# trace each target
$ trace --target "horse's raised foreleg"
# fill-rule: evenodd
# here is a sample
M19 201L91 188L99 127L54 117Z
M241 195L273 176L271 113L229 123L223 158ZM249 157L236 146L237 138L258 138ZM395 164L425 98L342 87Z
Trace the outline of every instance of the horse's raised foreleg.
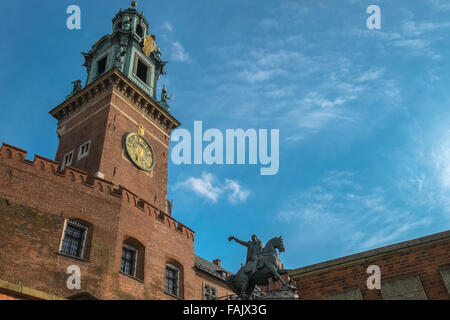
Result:
M296 290L296 287L289 284L285 281L282 278L276 266L272 264L266 264L266 265L276 279L282 282L284 288L289 289ZM283 270L279 271L282 272ZM284 274L286 273L281 273Z

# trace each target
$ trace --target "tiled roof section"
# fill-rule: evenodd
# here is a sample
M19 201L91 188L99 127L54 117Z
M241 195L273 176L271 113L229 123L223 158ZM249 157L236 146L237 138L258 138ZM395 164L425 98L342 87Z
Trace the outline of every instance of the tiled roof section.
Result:
M222 268L211 262L196 255L195 258L195 267L205 272L222 280L225 280L228 276L232 274L232 273Z

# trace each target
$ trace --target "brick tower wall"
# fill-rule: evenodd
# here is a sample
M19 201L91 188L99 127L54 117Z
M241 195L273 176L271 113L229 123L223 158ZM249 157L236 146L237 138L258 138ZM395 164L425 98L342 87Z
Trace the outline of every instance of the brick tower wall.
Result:
M0 224L2 228L0 235L0 279L63 297L71 296L81 292L87 292L101 299L175 299L164 293L165 266L167 262L180 266L182 281L181 298L192 299L196 297L194 265L194 232L167 215L158 208L125 188L117 186L105 180L96 178L89 179L85 172L68 167L62 172L57 171L57 162L36 156L33 162L26 160L26 151L4 144L0 150ZM85 261L58 254L65 221L73 218L81 219L92 225L92 239L88 257ZM144 277L141 281L119 273L123 240L129 237L134 238L145 246L145 256ZM81 290L68 290L66 286L68 275L66 271L69 265L78 265L81 270Z

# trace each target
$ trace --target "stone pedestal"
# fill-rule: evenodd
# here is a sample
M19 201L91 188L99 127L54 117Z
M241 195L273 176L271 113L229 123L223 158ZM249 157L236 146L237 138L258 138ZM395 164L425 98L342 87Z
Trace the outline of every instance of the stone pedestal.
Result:
M284 290L280 289L281 290L276 290L268 292L255 297L255 300L297 300L300 298L299 297L296 291L288 289Z

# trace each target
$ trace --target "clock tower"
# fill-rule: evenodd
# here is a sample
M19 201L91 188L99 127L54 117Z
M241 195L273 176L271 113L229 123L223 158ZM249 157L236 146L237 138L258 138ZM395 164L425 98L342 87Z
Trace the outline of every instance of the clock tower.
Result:
M165 75L165 66L160 49L155 47L155 35L149 35L150 25L143 13L136 9L137 4L134 0L130 8L118 12L112 20L112 33L104 36L94 44L89 52L83 54L87 71L87 78L84 89L79 80L74 82L74 90L62 104L51 110L50 114L58 120L58 130L59 144L56 157L60 172L66 167L71 167L87 173L90 180L96 177L121 186L161 210L166 211L166 198L170 132L181 124L170 113L170 109L167 103L168 98L164 89L159 102L157 98L157 83L161 75Z

